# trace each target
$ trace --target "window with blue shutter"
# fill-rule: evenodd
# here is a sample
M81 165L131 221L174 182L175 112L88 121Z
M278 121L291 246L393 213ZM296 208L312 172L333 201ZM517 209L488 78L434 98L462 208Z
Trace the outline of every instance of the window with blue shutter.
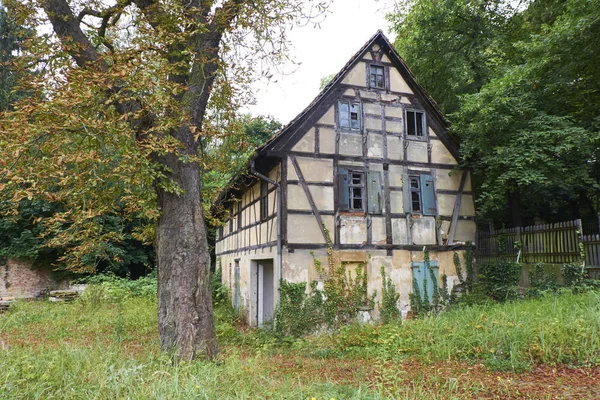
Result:
M381 171L368 171L367 176L368 212L373 214L377 214L381 213L382 209L382 196Z
M339 166L337 175L338 193L338 206L339 210L345 211L349 209L349 195L348 174L348 170Z
M435 190L434 191L433 179L431 175L413 175L403 174L403 204L405 213L410 214L436 215Z
M424 295L424 288L426 288L427 296L429 302L431 302L433 298L434 285L432 279L432 273L435 280L439 283L438 272L439 269L437 260L430 260L428 268L425 262L412 262L413 286L416 282L420 294L422 299Z
M435 194L432 176L428 175L420 175L421 194L422 212L425 215L436 215Z
M373 214L378 214L382 212L383 197L382 194L382 175L380 171L365 171L361 169L349 169L342 167L338 167L337 179L338 209L341 211L349 211L362 212L366 211Z

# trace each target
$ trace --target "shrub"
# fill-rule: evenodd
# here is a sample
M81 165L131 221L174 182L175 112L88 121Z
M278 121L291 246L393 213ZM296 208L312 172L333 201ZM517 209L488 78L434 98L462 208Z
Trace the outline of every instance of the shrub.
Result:
M484 294L497 301L504 301L517 298L518 293L517 289L521 274L521 265L510 261L494 261L481 264L479 282Z
M397 302L400 296L396 291L395 286L390 278L386 277L385 270L383 266L381 267L382 285L382 296L379 309L382 322L386 324L393 322L401 322L401 313L397 306Z
M228 288L222 284L222 269L220 265L216 267L215 272L210 274L210 280L212 296L213 304L216 305L221 305L230 302Z
M81 298L84 304L95 306L104 301L118 303L134 297L153 299L157 299L157 281L156 272L133 281L127 278L121 278L114 275L97 275L85 278L82 282L89 284Z
M276 312L275 325L275 333L279 336L289 336L300 337L315 330L324 321L323 310L323 297L321 292L316 288L317 282L311 282L310 293L306 294L306 282L292 283L281 279L280 290L280 299L278 308Z

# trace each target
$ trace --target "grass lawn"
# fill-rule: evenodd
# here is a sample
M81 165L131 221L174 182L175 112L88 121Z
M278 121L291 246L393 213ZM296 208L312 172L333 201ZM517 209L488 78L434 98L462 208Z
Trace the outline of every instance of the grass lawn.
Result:
M174 363L158 351L156 300L132 298L122 302L76 302L68 305L43 302L20 302L0 317L0 399L255 399L259 398L320 399L462 399L469 398L600 399L600 293L592 292L579 295L568 294L500 305L476 306L451 310L436 317L407 321L399 326L350 326L335 334L324 334L300 340L277 340L269 332L250 330L237 323L226 310L219 309L217 323L221 354L216 362Z

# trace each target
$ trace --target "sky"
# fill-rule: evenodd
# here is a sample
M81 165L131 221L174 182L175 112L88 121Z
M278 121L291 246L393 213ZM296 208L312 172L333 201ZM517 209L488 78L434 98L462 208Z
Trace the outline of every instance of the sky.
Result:
M256 104L249 109L253 115L271 115L285 125L289 122L307 106L319 92L319 86L321 78L338 72L377 30L381 29L392 42L396 38L388 28L388 23L385 19L385 13L393 10L394 0L334 0L329 13L316 29L312 24L302 28L295 27L288 33L291 44L290 54L292 59L302 63L298 66L284 65L281 69L286 73L278 72L268 82L264 81L256 82L255 92Z

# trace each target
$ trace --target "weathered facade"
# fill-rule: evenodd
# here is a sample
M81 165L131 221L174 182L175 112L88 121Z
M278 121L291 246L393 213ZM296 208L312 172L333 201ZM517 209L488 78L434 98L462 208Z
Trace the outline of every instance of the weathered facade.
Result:
M407 311L414 277L418 280L425 276L423 268L424 246L429 250L433 268L439 279L445 274L451 287L457 279L453 261L454 251L462 251L466 242L475 240L475 213L469 173L458 169L458 148L448 133L444 118L436 104L417 83L406 65L380 30L357 53L304 111L257 152L249 172L235 181L232 188L220 196L220 203L229 210L231 218L220 230L216 246L217 259L236 306L243 308L251 324L258 325L272 318L277 299L279 277L294 282L320 279L314 265L313 256L327 265L327 242L330 238L334 259L351 269L360 263L366 267L369 292L381 293L381 266L394 282L400 294L399 307Z
M31 261L23 261L12 259L8 259L0 257L0 299L35 298L51 290L66 287L66 282L59 282L55 280L50 269L46 268L41 268L33 269Z

